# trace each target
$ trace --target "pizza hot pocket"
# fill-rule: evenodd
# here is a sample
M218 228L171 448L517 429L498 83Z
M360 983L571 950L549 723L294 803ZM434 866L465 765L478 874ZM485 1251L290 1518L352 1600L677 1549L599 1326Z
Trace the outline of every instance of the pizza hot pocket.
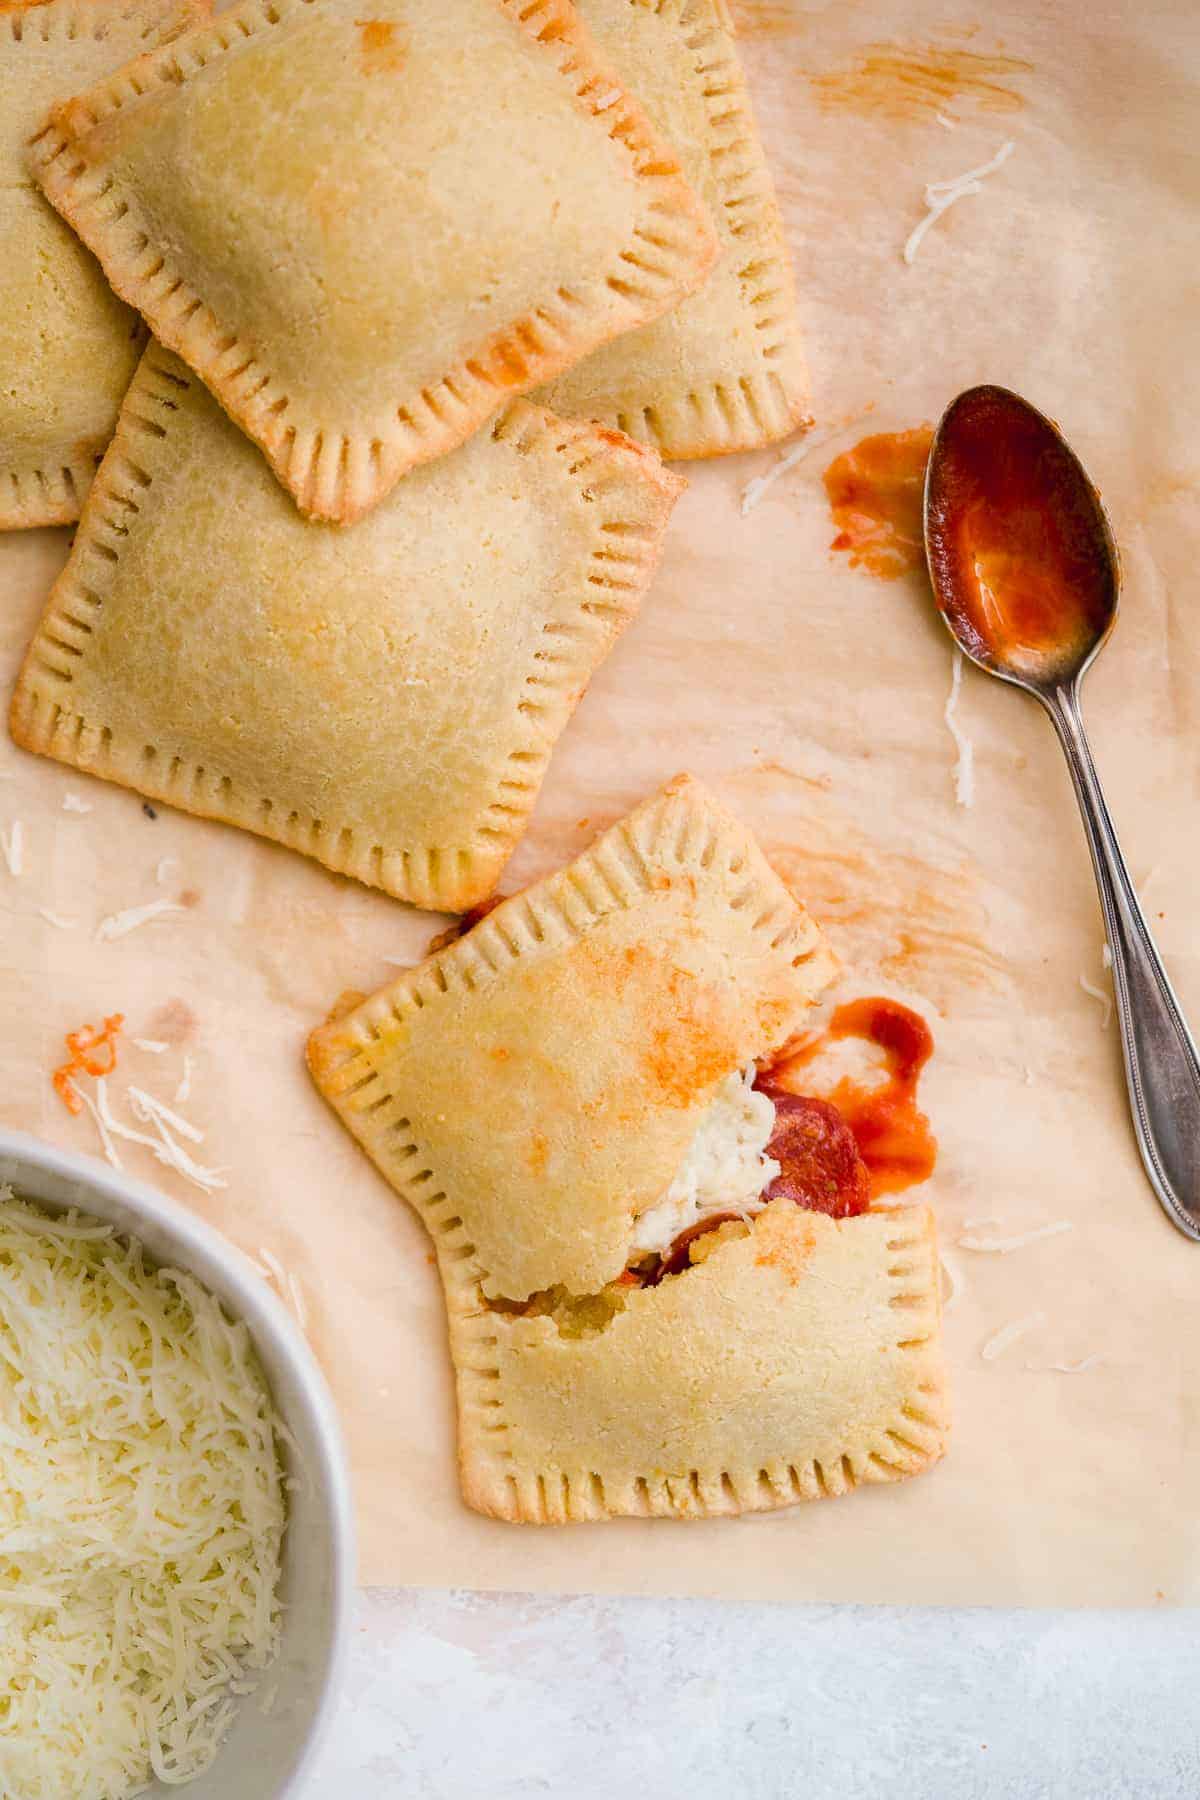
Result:
M318 1086L394 1187L418 1210L437 1246L456 1372L463 1490L471 1506L522 1523L651 1514L690 1517L763 1509L917 1472L940 1455L944 1434L937 1255L929 1210L872 1206L853 1142L831 1106L782 1094L769 1077L776 1056L801 1028L836 966L819 930L769 866L751 837L698 783L681 777L614 827L569 868L497 906L463 935L311 1038L308 1059Z

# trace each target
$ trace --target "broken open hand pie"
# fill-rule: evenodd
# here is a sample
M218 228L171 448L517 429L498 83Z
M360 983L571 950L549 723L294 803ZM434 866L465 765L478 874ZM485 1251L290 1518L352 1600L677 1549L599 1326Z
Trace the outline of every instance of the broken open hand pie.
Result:
M640 605L680 483L648 449L518 400L458 451L416 471L352 532L303 519L254 449L180 360L152 343L134 380L65 567L29 649L12 705L11 732L19 744L202 815L250 828L416 905L461 910L489 893L532 808L551 750L595 668Z
M703 284L662 317L599 348L538 396L560 411L599 419L657 447L666 457L707 457L766 444L794 430L807 416L808 379L789 256L769 171L755 125L724 0L577 0L579 11L605 57L643 102L652 121L677 151L684 174L708 207L720 240L721 257Z
M167 41L208 12L203 0L11 0L0 8L0 531L74 522L104 448L112 435L121 400L137 364L144 335L136 314L113 294L98 264L37 190L26 164L27 147L52 104L149 48Z
M796 1032L833 969L819 932L742 830L697 783L681 778L609 831L571 867L500 905L462 936L311 1037L310 1064L319 1087L395 1188L419 1211L436 1243L457 1378L462 1482L470 1505L506 1520L546 1522L638 1514L698 1516L762 1509L918 1472L940 1453L944 1429L938 1325L938 1265L929 1210L872 1206L826 1108L807 1122L754 1074ZM808 1184L816 1140L832 1140L821 1180Z
M703 279L718 253L711 223L637 104L598 57L567 0L311 0L242 0L211 22L57 108L33 147L33 164L48 196L98 256L116 291L142 311L158 339L179 352L262 449L304 512L343 523L364 514L411 468L461 444L508 398L558 374L595 346L660 314Z

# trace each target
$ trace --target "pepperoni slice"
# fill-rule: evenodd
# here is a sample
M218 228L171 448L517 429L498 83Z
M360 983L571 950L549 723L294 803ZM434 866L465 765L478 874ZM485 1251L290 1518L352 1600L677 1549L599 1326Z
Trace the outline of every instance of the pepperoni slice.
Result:
M787 1093L760 1079L755 1085L772 1099L776 1110L775 1126L764 1154L780 1163L780 1175L764 1188L764 1199L786 1198L803 1207L839 1219L866 1213L870 1202L870 1177L854 1136L842 1113L829 1101Z
M666 1276L677 1274L690 1266L690 1246L697 1239L727 1222L741 1219L742 1214L731 1211L723 1211L709 1215L677 1235L659 1262L644 1279L644 1285L655 1286Z

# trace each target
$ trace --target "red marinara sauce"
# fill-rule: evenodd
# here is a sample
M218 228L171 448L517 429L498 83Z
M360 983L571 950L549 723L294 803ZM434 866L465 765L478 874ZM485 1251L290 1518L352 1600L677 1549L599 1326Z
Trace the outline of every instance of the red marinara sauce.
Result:
M846 1077L839 1081L826 1101L844 1120L869 1177L869 1199L903 1190L928 1178L935 1166L937 1146L928 1121L915 1102L919 1077L933 1050L933 1038L921 1015L891 999L870 996L838 1007L825 1031L804 1042L759 1081L767 1093L794 1092L803 1070L827 1041L855 1037L879 1046L885 1053L886 1080L872 1087Z
M830 548L849 553L850 563L886 580L924 566L923 497L926 466L933 432L927 424L907 431L869 435L830 463L822 478L837 531Z
M939 429L937 453L931 469L928 501L931 567L939 602L961 637L976 656L1040 664L1063 653L1070 656L1109 627L1116 602L1111 545L1099 499L1071 451L1048 420L1002 387L971 389L950 407Z
M837 1009L825 1031L800 1044L775 1065L760 1070L753 1085L773 1101L777 1117L764 1154L780 1164L780 1173L763 1190L764 1200L787 1199L804 1209L842 1220L867 1212L874 1198L906 1188L926 1179L935 1167L936 1143L926 1117L916 1106L916 1085L934 1047L931 1032L919 1014L895 1001L875 996L850 1002ZM802 1072L826 1041L856 1036L883 1049L887 1074L884 1083L869 1087L844 1077L826 1099L796 1091ZM650 1267L626 1270L618 1280L630 1286L654 1285L688 1267L693 1242L739 1214L723 1210L686 1229Z

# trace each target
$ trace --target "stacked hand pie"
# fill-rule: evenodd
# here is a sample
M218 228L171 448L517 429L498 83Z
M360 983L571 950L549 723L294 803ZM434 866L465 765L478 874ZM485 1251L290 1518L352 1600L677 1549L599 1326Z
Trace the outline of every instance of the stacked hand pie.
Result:
M804 420L806 379L789 262L722 0L245 0L209 18L204 0L19 0L1 18L0 527L80 522L18 679L10 725L19 744L176 806L260 833L414 905L463 911L489 896L530 815L557 736L650 583L681 482L661 459L715 456L772 442ZM509 908L313 1046L317 1081L436 1234L454 1322L469 1498L506 1518L601 1516L614 1511L726 1511L798 1498L841 1481L910 1472L941 1443L931 1340L888 1308L936 1315L928 1222L825 1220L816 1237L782 1201L676 1267L630 1260L634 1222L663 1192L717 1095L783 1042L828 976L819 937L736 827L691 787L661 797L542 898ZM818 1419L803 1399L815 1341L828 1328L802 1267L829 1267L872 1317L845 1392L824 1373ZM497 1130L483 1165L429 1123L439 1074L495 1036L489 1073ZM484 1343L521 1425L505 1463L472 1387ZM670 1378L676 1341L719 1373L720 1420L699 1422L696 1392ZM565 1085L539 1090L534 1035L555 1026L593 1058L562 1057ZM580 1438L549 1396L571 1371L606 1416ZM727 1337L747 1307L779 1341L768 1358L753 1332L734 1355ZM654 1361L666 1385L634 1429L638 1372ZM596 1319L604 1349L561 1351L581 1319ZM901 1456L887 1437L900 1413L916 1422ZM518 1011L527 1035L505 1074Z
M52 0L6 13L0 92L19 94L5 151L13 178L6 362L11 420L0 414L0 471L9 525L72 519L106 439L113 440L18 685L11 722L19 743L174 804L262 832L418 905L465 906L487 894L529 815L551 749L592 672L645 593L679 484L658 459L743 449L789 431L802 415L806 382L781 224L719 0L541 0L389 0L368 18L349 0L248 0L211 19L151 0ZM131 386L142 324L154 334Z

